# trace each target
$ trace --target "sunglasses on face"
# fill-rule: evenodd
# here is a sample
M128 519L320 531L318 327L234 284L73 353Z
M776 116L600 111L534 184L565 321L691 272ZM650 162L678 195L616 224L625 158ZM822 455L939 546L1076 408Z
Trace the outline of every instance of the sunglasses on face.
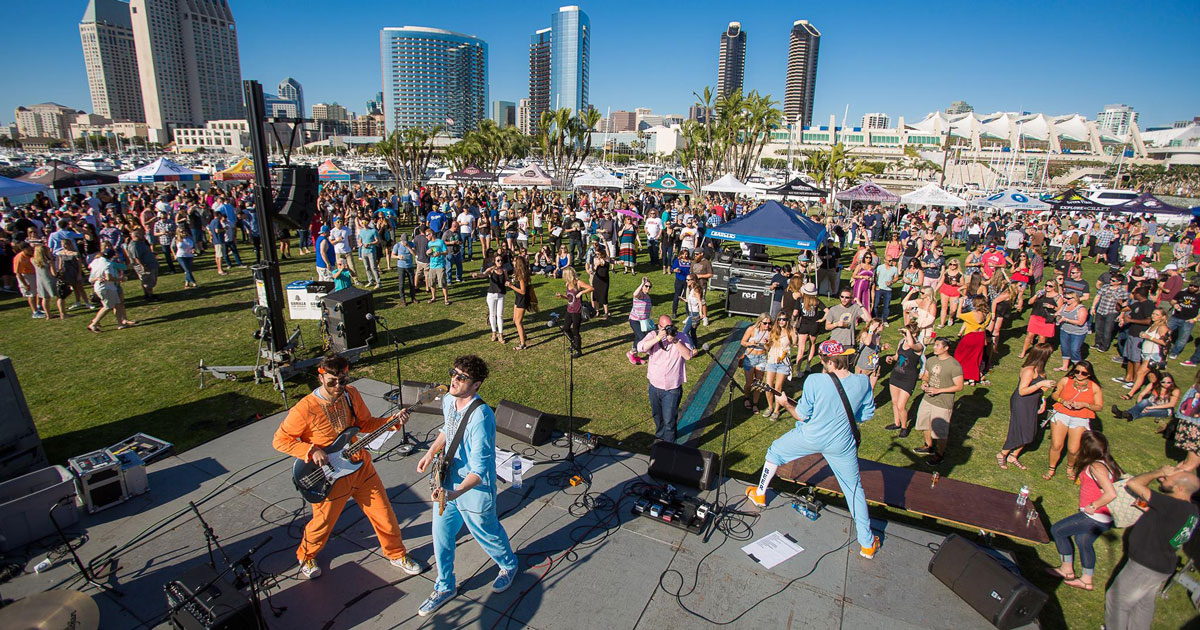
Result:
M1078 377L1086 377L1091 376L1089 372L1085 370L1077 370L1072 373L1073 376Z
M852 296L848 295L841 295L840 298L841 299L845 300L852 299Z
M456 380L465 382L469 382L472 380L470 376L464 374L453 368L449 369L449 376L452 380Z
M334 385L339 385L339 386L348 384L350 381L348 375L338 376L336 377L331 375L327 375L326 380L327 384Z

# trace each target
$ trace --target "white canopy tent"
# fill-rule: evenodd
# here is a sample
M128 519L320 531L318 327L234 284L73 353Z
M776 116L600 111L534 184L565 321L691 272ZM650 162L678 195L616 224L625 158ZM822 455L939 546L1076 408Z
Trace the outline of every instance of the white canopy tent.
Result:
M1045 211L1051 208L1050 204L1043 202L1032 196L1014 189L1007 189L975 202L975 205L996 209L1002 211Z
M732 173L728 173L719 179L701 188L702 192L714 192L735 194L739 194L749 196L756 196L762 193L763 191L745 184L737 180Z
M623 188L623 184L622 180L606 170L598 169L591 172L580 175L576 177L571 181L574 188L614 188L619 189Z
M179 182L198 181L208 180L212 177L208 174L184 167L165 157L161 157L153 162L135 170L124 173L119 176L119 181L125 183Z
M922 187L901 196L900 203L905 205L928 206L959 207L967 206L968 202L946 191L933 183L928 183Z

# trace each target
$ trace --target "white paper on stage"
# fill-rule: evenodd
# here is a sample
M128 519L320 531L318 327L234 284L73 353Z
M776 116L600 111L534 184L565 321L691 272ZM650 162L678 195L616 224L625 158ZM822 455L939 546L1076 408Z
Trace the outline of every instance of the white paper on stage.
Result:
M742 547L742 551L752 559L767 569L771 569L775 566L804 551L790 535L775 531L758 540Z
M398 431L385 431L373 441L368 444L368 449L375 452L380 452L383 448L384 445L392 436L402 432L402 430Z
M495 450L496 472L498 477L506 483L512 483L512 462L517 457L515 453L503 450L497 447ZM533 460L520 457L521 462L522 474L523 479L529 475L534 464Z

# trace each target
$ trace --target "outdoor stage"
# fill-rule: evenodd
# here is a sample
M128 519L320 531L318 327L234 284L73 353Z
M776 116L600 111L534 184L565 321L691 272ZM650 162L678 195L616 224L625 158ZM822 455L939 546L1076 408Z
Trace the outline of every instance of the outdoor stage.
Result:
M122 598L85 588L101 607L101 629L166 628L163 583L208 560L203 532L187 502L195 501L233 560L271 535L272 539L253 557L262 573L279 575L269 580L272 605L287 610L276 618L263 601L268 627L305 629L442 627L505 628L695 628L712 624L681 609L675 594L682 591L682 605L717 622L728 622L747 610L731 627L786 628L989 628L993 627L925 569L943 535L875 519L884 546L872 562L859 557L856 542L844 546L853 528L844 510L828 507L814 523L792 509L788 498L775 495L759 518L736 517L729 532L714 532L709 540L629 513L634 501L622 492L647 470L647 457L603 447L576 458L592 484L563 488L570 466L562 460L526 471L522 490L503 485L497 502L523 571L509 591L494 595L489 588L497 569L464 530L455 562L461 594L428 619L416 616L417 607L431 589L435 570L409 578L382 558L369 523L351 501L330 542L318 559L324 574L313 582L296 579L295 545L310 513L291 484L291 460L271 450L271 437L283 414L277 414L181 454L161 459L149 467L150 492L109 510L85 517L71 531L88 535L79 553L86 562L117 546L118 569L104 581L123 592ZM415 471L420 451L404 458L393 453L375 462L389 491L410 552L421 562L432 563L427 479ZM31 572L46 550L33 550L26 573L0 586L3 597L15 599L53 588L83 588L67 559L40 575ZM741 552L741 547L774 531L790 534L805 551L768 571ZM382 414L391 407L381 396L392 387L379 381L359 380L355 384L373 411ZM416 415L407 427L420 440L441 425L441 416ZM562 458L566 448L541 447L540 455L524 444L530 459ZM743 483L726 480L724 488L735 504L743 497ZM514 442L501 434L497 446L510 449Z

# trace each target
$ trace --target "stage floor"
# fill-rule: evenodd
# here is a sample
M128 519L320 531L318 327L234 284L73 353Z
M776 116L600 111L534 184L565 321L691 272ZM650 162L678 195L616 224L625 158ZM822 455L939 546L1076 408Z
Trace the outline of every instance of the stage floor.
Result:
M570 466L561 460L566 448L515 446L533 460L556 459L526 471L522 490L502 484L498 502L504 525L522 562L522 573L508 592L494 595L489 588L497 569L464 529L456 555L460 595L431 617L419 618L415 609L431 590L435 570L411 578L387 563L361 510L351 501L318 559L324 574L315 581L296 580L295 546L310 513L291 485L291 461L271 449L271 437L283 415L278 413L177 456L167 456L149 466L150 492L82 520L69 531L87 536L79 552L86 562L116 550L117 568L104 580L124 593L121 598L81 584L67 560L38 575L31 571L46 551L31 549L26 573L0 586L2 597L16 599L52 588L83 589L100 605L102 629L166 628L163 584L208 560L203 531L187 503L194 500L233 560L271 536L254 560L263 574L271 574L270 603L285 610L278 618L263 604L268 627L331 630L349 628L648 628L706 627L735 619L733 627L784 628L989 628L993 627L925 569L943 535L875 519L884 546L872 562L859 557L855 541L843 547L854 528L843 510L828 507L814 523L793 510L787 497L775 496L758 518L739 518L727 532L715 531L709 540L629 513L633 500L623 494L628 485L644 477L648 458L602 446L576 458L591 480L590 488L564 486ZM393 453L375 461L390 494L411 554L431 565L429 481L415 471L419 452L404 458ZM740 548L774 531L790 534L805 550L768 571L748 557ZM356 381L372 411L382 414L391 407L381 396L391 387L375 380ZM417 438L433 435L442 418L419 413L408 425ZM737 503L745 485L725 479L724 489ZM497 446L514 449L513 440L500 434Z

